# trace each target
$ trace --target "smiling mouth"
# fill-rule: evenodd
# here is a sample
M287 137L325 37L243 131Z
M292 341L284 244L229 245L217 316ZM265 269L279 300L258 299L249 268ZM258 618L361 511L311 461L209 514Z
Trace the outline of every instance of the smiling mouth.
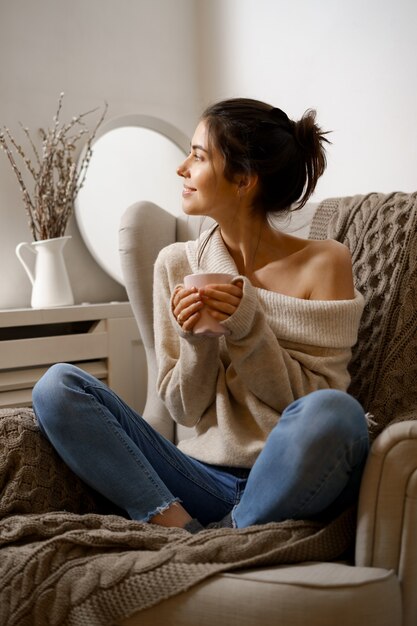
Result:
M183 195L191 194L191 193L196 191L196 189L185 185L183 187Z

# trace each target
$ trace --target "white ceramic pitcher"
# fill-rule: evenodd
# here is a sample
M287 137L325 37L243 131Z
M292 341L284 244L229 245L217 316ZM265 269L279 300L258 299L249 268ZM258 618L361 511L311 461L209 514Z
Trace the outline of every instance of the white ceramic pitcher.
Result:
M67 272L63 256L63 249L68 240L72 236L65 236L56 238L37 241L31 243L23 242L17 245L16 250L16 254L23 266L32 284L32 289L31 306L34 308L43 308L68 305L74 304L74 299ZM35 266L34 272L23 258L22 252L25 248L35 255Z

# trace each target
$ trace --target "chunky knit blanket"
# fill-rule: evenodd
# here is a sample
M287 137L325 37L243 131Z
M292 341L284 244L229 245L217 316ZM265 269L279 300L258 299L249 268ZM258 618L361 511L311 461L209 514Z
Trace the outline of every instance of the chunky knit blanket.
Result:
M308 560L333 560L352 548L355 533L354 510L349 510L335 520L319 522L291 521L237 530L207 530L193 536L181 529L167 529L126 519L106 501L82 484L60 460L39 431L33 412L29 409L0 410L0 624L10 626L64 625L73 626L109 625L183 591L213 575L245 567L295 563ZM310 235L320 237L331 236L347 243L352 250L357 286L365 296L366 306L360 337L352 361L352 391L373 415L373 436L394 420L416 417L416 353L417 341L416 296L417 292L416 195L394 194L389 196L373 195L326 201L318 208Z
M166 529L153 525L134 522L112 512L111 507L87 488L66 468L40 433L33 412L28 409L0 410L0 625L5 626L34 626L57 625L82 626L111 625L137 611L151 606L213 575L243 567L291 563L307 560L333 560L352 545L354 533L354 513L350 510L329 524L317 522L288 522L241 529L206 530L194 536L181 529Z
M388 195L375 193L350 197L329 199L320 204L313 219L309 237L318 239L333 238L345 243L351 250L356 287L365 297L365 308L361 322L357 344L353 352L350 368L352 379L349 392L361 402L370 416L370 435L373 440L389 423L417 418L417 193L409 194L397 192Z

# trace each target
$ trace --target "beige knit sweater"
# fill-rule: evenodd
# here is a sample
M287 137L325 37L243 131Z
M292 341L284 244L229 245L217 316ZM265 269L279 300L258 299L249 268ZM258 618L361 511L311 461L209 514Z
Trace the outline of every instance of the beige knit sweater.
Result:
M231 333L219 339L197 336L182 330L171 312L171 297L174 287L182 282L186 274L200 271L229 273L238 276L238 271L223 242L220 232L216 229L199 264L197 258L200 240L173 244L160 253L155 266L154 295L155 338L158 367L158 390L174 420L183 425L195 427L195 435L180 442L179 447L189 455L207 463L243 467L251 467L283 410L294 400L316 389L327 388L346 389L350 381L347 369L352 347L356 342L359 322L363 308L363 298L357 291L353 300L331 301L312 301L295 298L253 287L247 278L242 277L244 281L243 298L235 314L223 323Z

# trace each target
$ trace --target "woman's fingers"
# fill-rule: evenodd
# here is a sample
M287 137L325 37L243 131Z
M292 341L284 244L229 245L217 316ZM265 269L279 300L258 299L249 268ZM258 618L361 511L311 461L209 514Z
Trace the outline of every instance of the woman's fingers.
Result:
M204 303L210 310L210 314L217 319L223 320L233 314L239 305L243 294L242 287L242 283L238 284L230 284L210 285L200 290L200 294Z
M199 317L199 311L204 305L201 296L196 288L189 289L179 286L174 291L172 301L172 307L173 313L178 323L186 330L191 330L194 326Z
M172 307L173 313L177 321L184 330L192 330L200 316L200 310L205 306L213 317L221 321L225 320L235 312L240 303L243 293L243 281L237 281L236 283L228 284L213 284L200 289L195 288L187 289L181 285L176 287L173 293L172 302Z

